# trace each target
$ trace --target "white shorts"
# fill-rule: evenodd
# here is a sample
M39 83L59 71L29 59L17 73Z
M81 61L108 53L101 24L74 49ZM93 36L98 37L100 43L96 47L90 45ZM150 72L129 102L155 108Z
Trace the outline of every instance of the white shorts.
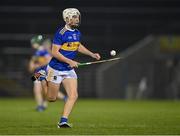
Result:
M74 69L67 71L59 71L52 68L48 65L47 70L47 75L46 80L49 81L53 82L54 83L60 84L61 83L63 79L68 78L73 78L77 79L77 76L74 70Z

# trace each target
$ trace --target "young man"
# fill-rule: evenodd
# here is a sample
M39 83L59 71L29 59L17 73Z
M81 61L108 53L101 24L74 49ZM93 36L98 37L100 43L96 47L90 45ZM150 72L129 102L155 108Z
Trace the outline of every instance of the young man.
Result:
M67 93L67 100L64 106L63 112L58 123L58 128L65 127L71 127L68 123L68 118L78 97L77 86L77 76L73 68L77 68L79 63L73 60L76 56L77 52L79 52L89 56L98 60L100 59L100 55L97 53L93 53L87 49L80 43L80 39L81 35L79 30L77 30L78 25L79 27L80 21L80 13L77 9L73 8L68 8L63 11L63 18L66 24L63 28L59 28L55 34L53 41L52 48L52 53L53 57L49 63L47 77L46 77L48 85L47 98L50 102L52 102L56 101L57 96L58 92L61 82L62 82L65 89Z
M31 73L38 72L42 70L46 71L47 65L51 59L52 57L50 53L49 53L50 51L51 43L50 39L46 39L41 35L35 35L31 40L31 45L34 50L35 48L35 52L34 54L30 60L29 65L29 70ZM36 103L37 101L37 106L36 110L40 112L45 110L47 106L47 101L46 103L45 95L44 95L47 91L47 84L43 83L45 82L43 77L42 77L37 80L34 81L34 85L33 89L35 97ZM58 98L61 99L66 99L66 97L63 93L59 92L58 93Z

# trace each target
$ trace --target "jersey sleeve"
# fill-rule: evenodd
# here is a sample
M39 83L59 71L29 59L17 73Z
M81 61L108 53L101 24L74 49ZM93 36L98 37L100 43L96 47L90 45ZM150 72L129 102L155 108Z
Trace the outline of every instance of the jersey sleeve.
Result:
M55 44L61 46L63 43L62 38L62 34L61 36L59 29L55 34L54 38L53 39L53 44Z

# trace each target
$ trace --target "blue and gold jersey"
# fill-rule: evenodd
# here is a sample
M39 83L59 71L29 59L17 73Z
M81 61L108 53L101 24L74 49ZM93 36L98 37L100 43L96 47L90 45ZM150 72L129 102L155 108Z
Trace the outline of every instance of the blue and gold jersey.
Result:
M47 63L46 57L49 57L50 55L47 50L43 49L39 49L41 50L37 50L34 55L33 58L36 63L41 64L43 65Z
M49 56L50 55L47 50L43 49L41 50L37 50L34 55L34 56L41 57Z
M55 35L53 40L53 44L59 45L60 47L60 48L59 52L64 56L68 58L73 60L76 57L78 48L80 44L80 35L81 37L80 31L76 29L74 30L67 30L65 26L64 28L58 29L58 30ZM62 62L58 60L54 57L50 60L49 66L56 70L63 71L67 71L73 69L68 66L70 65L64 62Z

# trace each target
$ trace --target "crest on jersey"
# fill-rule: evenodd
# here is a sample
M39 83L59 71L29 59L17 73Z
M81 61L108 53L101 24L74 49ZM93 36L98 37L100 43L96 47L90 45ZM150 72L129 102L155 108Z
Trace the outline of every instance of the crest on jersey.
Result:
M54 76L53 79L56 80L57 80L57 76Z
M73 34L73 39L76 40L77 40L77 38L76 34Z

